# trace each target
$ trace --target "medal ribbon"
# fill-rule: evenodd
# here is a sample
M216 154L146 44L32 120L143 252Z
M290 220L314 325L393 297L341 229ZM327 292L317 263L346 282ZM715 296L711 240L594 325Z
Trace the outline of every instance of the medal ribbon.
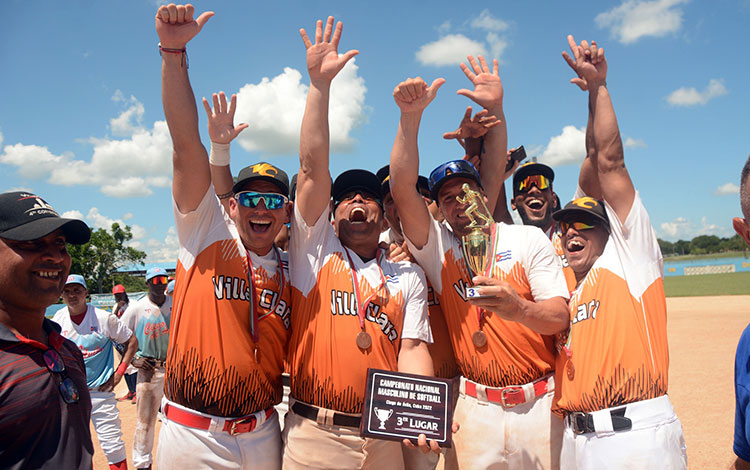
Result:
M356 271L353 265L352 259L346 247L344 247L344 252L346 253L351 271L352 283L360 326L362 331L364 331L364 327L365 313L367 308L371 302L372 298L385 286L386 282L380 262L381 252L379 248L376 256L376 260L379 271L381 282L371 295L367 297L360 306L359 300L360 296L359 291L359 286Z
M259 339L258 326L258 315L255 306L256 287L254 281L255 278L253 265L249 251L246 256L248 267L248 281L250 285L249 313L250 327L251 334L256 348ZM273 312L278 304L284 291L286 283L281 262L280 250L274 243L273 247L277 262L277 274L281 282L278 296L268 311Z

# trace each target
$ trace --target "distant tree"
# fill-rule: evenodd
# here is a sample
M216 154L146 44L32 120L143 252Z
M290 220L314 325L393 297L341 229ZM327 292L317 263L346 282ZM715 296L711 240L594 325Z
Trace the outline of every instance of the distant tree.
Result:
M724 252L731 251L744 251L748 248L744 241L740 236L735 234L732 238L723 238L719 246L720 251Z
M675 251L674 244L668 241L663 240L661 239L657 239L661 252L663 256L672 255L676 252Z
M690 243L690 254L697 254L714 253L719 251L719 246L721 242L720 238L714 235L701 235L692 239Z
M138 276L134 276L127 273L118 272L113 274L111 283L112 285L121 284L125 287L126 292L130 293L135 292L144 292L148 290L145 280L145 278Z
M674 243L674 250L676 254L682 255L689 254L690 252L690 242L683 240L678 240L678 241Z
M69 245L68 248L72 258L71 273L80 274L86 279L90 293L96 293L109 292L113 284L112 276L115 275L117 269L126 265L143 263L147 253L124 245L133 237L129 226L122 227L117 223L113 223L110 231L99 229L92 232L90 241L83 245Z

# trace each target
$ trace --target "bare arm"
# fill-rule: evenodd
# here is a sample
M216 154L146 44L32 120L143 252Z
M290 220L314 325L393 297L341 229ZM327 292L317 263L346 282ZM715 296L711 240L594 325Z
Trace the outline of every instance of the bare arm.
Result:
M750 470L750 462L748 462L736 456L736 460L735 460L730 468L732 470Z
M202 100L204 108L207 114L209 134L212 146L209 158L211 180L222 205L228 214L229 208L229 199L233 194L233 181L229 162L231 141L243 130L249 126L243 123L235 127L233 123L237 100L236 95L232 95L228 107L225 92L220 92L218 96L215 92L212 96L213 106L213 111L206 98Z
M398 371L401 372L429 376L434 376L434 369L433 362L426 342L416 339L407 338L402 340L398 358Z
M355 50L351 50L340 56L337 52L343 26L340 21L333 30L334 18L328 17L324 32L322 20L318 20L316 25L315 44L310 41L305 30L301 28L300 32L307 51L307 65L310 78L310 86L300 132L300 168L297 181L297 205L303 218L308 225L312 225L321 215L330 201L330 193L331 179L329 169L329 129L328 112L331 81L350 59L359 53Z
M391 155L390 166L390 184L391 194L400 213L410 215L401 218L402 230L404 234L419 250L427 243L431 216L421 196L416 190L419 168L418 139L418 131L423 111L434 98L437 91L445 81L442 77L435 80L429 88L422 78L417 77L400 83L394 90L394 98L401 111L401 116Z
M503 109L503 87L499 76L497 59L493 60L493 68L491 72L483 56L478 56L478 61L472 56L467 56L470 67L462 63L461 68L474 86L474 91L462 89L456 93L467 97L487 110L489 114L496 117L500 124L491 128L485 137L485 153L481 156L482 162L480 170L480 175L484 191L488 198L488 209L493 213L497 202L497 196L504 182L505 166L507 159L507 125Z
M180 211L189 212L196 208L207 190L210 182L210 177L206 151L200 140L197 109L187 70L186 58L180 53L162 52L162 98L165 115L173 145L173 196ZM177 5L171 4L159 7L155 20L157 32L162 49L182 50L186 45L202 28L214 12L205 12L193 20L194 9L192 5Z

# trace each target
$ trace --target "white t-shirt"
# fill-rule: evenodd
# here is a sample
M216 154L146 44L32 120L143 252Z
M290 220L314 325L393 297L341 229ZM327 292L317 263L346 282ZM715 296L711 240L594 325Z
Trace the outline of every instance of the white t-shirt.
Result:
M93 390L107 382L114 371L113 359L114 355L112 342L125 343L131 338L132 332L120 319L108 312L95 308L91 305L87 305L87 310L81 324L75 324L70 318L70 314L67 306L61 309L54 315L53 320L62 327L61 335L76 343L83 355L87 377L88 389Z

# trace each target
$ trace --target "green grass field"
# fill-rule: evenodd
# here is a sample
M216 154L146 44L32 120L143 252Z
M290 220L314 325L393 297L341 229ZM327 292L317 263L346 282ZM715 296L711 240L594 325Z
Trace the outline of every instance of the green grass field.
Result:
M744 257L747 258L749 253L748 251L730 251L732 252L716 253L707 254L699 255L678 255L674 256L666 255L664 257L664 261L667 262L688 261L693 260L712 259L723 258Z
M750 272L734 272L736 273L715 274L682 276L670 276L664 277L664 285L666 297L704 296L723 295L741 295L750 294Z

